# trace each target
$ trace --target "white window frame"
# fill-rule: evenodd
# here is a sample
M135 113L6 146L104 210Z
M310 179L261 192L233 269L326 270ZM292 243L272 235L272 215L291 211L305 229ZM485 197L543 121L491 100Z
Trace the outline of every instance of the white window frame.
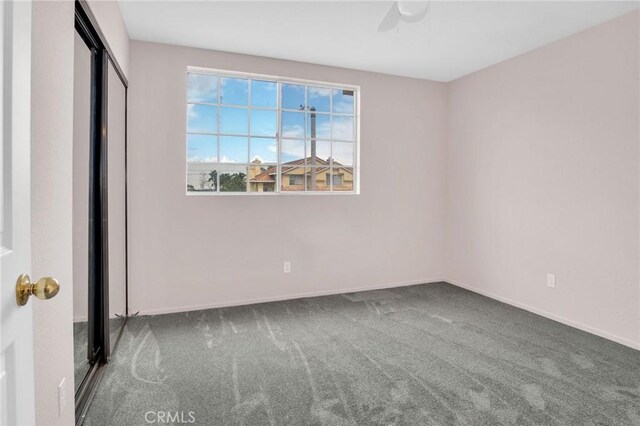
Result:
M294 196L313 195L339 195L344 196L360 194L360 86L288 77L188 66L185 73L185 108L187 117L185 123L185 188L187 196L265 196L288 195ZM330 190L322 191L310 191L306 189L307 178L303 178L305 189L301 191L281 191L282 167L281 151L283 138L281 132L281 126L282 112L300 112L302 111L282 108L281 96L283 84L292 84L331 89L350 90L354 92L354 110L353 115L349 114L333 113L332 108L333 96L330 96L330 113L325 113L330 116L330 127L334 116L353 116L354 124L354 133L353 142L330 138L332 148L334 142L341 143L354 143L354 148L353 166L343 166L353 169L353 191L333 191L333 176L330 181ZM188 134L214 134L195 132L188 132L188 104L212 105L218 108L218 117L216 138L218 163L213 167L218 169L222 167L234 165L251 167L251 138L259 138L272 139L267 136L251 136L251 113L253 109L259 110L276 111L277 119L276 139L277 149L277 169L275 190L267 192L260 191L230 192L220 192L220 171L217 175L216 191L191 191L187 190L188 176ZM220 137L229 136L243 137L246 135L230 134L223 134L220 127L219 112L222 107L236 107L248 110L248 163L220 163ZM215 104L203 102L190 102L188 98L188 77L190 73L217 76L217 93L218 99ZM220 87L222 78L239 78L248 80L248 105L244 106L224 105L220 102ZM251 106L251 80L277 82L277 101L276 108L256 107ZM304 111L304 125L306 132L308 111ZM307 158L306 148L307 144L307 138L303 137L305 152L305 158ZM305 106L307 102L307 92L305 88ZM329 173L333 175L333 168L329 166ZM247 170L247 185L250 185L248 175ZM272 167L274 163L264 163ZM287 138L287 140L301 140L299 139Z

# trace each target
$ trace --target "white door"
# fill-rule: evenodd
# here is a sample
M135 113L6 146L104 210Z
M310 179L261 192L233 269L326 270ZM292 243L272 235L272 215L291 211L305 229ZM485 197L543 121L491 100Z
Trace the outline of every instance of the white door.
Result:
M18 306L16 299L16 282L19 275L30 271L30 84L31 72L30 63L31 41L31 4L27 1L0 1L0 89L3 93L0 114L0 350L0 425L31 425L35 423L33 357L32 300L24 306Z

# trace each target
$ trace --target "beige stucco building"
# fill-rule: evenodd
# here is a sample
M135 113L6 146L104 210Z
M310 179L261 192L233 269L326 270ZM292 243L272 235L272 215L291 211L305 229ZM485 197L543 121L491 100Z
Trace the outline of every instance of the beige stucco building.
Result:
M312 158L297 160L282 164L280 191L304 191L306 186L306 191L329 191L332 178L334 191L353 191L353 168L343 166L335 162L332 170L328 161L316 157L314 162ZM259 161L255 161L249 168L249 192L274 192L277 182L277 166L263 166Z

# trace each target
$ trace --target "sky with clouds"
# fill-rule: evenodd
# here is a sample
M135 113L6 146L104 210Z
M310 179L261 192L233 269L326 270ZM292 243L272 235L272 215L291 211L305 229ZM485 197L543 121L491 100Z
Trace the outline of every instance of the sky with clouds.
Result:
M188 101L216 104L221 106L188 103L188 162L217 162L219 157L221 163L244 163L258 159L264 163L277 163L277 82L228 78L220 78L210 75L189 73L188 78ZM339 114L354 114L353 91L306 86L307 101L305 109L305 85L282 83L282 132L282 163L308 157L311 152L311 125L313 114L316 120L316 156L323 159L331 158L344 165L353 165L354 149L353 137L355 124L353 115L334 115ZM221 136L226 133L243 136ZM315 107L315 113L309 112L311 107ZM248 105L252 106L250 119Z

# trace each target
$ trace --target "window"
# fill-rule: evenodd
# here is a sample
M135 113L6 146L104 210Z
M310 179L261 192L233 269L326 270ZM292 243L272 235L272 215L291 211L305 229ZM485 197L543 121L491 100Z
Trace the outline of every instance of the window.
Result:
M289 186L304 185L304 179L303 175L296 175L290 174L288 175L289 179Z
M358 88L319 83L189 68L187 75L187 194L250 193L357 193L358 116L357 111Z
M331 180L333 186L336 187L341 187L343 184L343 175L339 174L335 174L333 175L327 174L326 177L327 181Z

